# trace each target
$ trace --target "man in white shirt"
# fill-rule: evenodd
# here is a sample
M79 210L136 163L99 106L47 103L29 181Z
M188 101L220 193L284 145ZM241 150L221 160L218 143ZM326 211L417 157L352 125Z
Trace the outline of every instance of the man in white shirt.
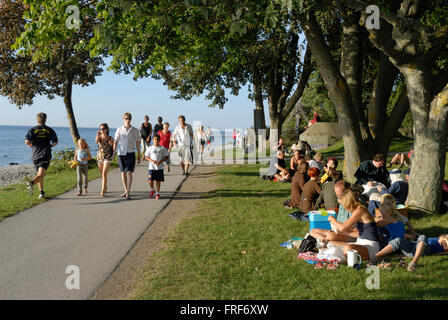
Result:
M132 117L130 113L126 112L123 117L124 121L124 126L117 128L115 135L114 148L114 159L117 154L120 169L122 176L122 181L125 191L120 197L125 197L130 201L130 191L132 183L132 176L135 166L135 151L138 155L137 163L140 164L141 160L140 153L140 135L138 129L130 125Z
M191 125L185 123L185 118L182 114L179 118L179 124L176 128L173 135L173 141L175 146L179 144L178 148L179 156L181 159L181 165L183 172L182 174L188 176L189 174L188 172L189 164L193 162L193 155L192 150L194 138L193 131Z

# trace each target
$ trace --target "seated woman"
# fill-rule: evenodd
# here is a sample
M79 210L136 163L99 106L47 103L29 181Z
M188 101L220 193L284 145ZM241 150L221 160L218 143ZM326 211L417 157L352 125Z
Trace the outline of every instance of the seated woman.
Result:
M314 238L319 239L324 243L328 243L328 241L351 242L355 242L359 234L357 228L351 228L345 231L337 233L331 230L323 229L313 229L309 232ZM350 184L342 180L334 182L334 190L336 198L339 199L345 190L347 190L350 188ZM340 202L337 212L337 221L343 223L351 217L351 213L344 208Z
M307 174L309 167L307 162L301 162L298 167L297 171L294 175L292 179L291 188L291 200L289 204L290 207L295 208L300 208L300 201L302 196L303 188L306 183L309 179L309 177Z
M343 247L344 253L345 255L348 250L357 250L363 260L369 260L374 259L375 255L379 250L379 237L376 223L372 215L367 210L358 200L354 192L350 190L345 190L339 199L339 201L348 211L352 212L352 216L343 223L338 222L333 216L329 216L328 220L338 232L343 232L349 230L355 224L359 234L355 243L348 243L333 241L329 242L333 245Z
M294 175L297 170L297 168L302 159L303 159L304 162L304 158L301 156L299 151L297 149L294 153L293 157L291 157L290 163L290 167L289 172L291 177Z
M317 180L319 177L320 172L318 168L315 167L308 169L308 175L311 179L304 185L300 203L300 210L303 212L308 212L314 210L315 204L317 199L322 192L322 188Z
M448 251L448 235L440 235L440 236L436 238L428 238L424 235L420 235L416 241L410 241L400 238L393 239L389 244L375 255L377 259L381 258L396 251L401 250L404 255L408 257L413 257L412 261L408 265L407 270L412 272L416 270L417 266L417 262L421 256L429 255Z
M409 153L397 153L391 160L387 167L388 168L392 167L395 164L399 164L399 168L400 168L404 165L405 166L411 165L411 164L414 154L413 155L414 149L413 151L414 147L413 144L410 148L410 149ZM408 162L405 161L408 160Z
M324 168L325 173L322 176L320 181L322 185L326 182L328 178L332 176L338 166L338 161L336 158L332 157L330 158L328 158L326 166Z
M380 236L380 248L384 248L388 244L390 240L397 238L404 238L405 234L405 227L403 222L402 222L399 214L395 207L395 203L385 202L379 206L379 210L380 214L376 217L375 216L375 221L378 227Z

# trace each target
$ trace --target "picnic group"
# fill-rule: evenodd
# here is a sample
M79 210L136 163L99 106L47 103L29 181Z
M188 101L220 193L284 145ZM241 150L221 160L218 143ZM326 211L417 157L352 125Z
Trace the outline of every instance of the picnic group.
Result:
M303 259L319 268L336 269L342 262L346 262L351 266L361 264L352 262L354 256L382 268L390 268L396 265L381 259L385 256L397 252L413 258L408 265L402 259L398 265L414 272L417 268L417 262L420 256L446 253L448 249L448 234L442 234L437 237L430 237L416 233L411 222L408 218L405 204L408 193L410 172L414 155L413 146L409 147L411 151L394 155L390 162L386 164L386 156L382 154L375 155L372 160L363 161L355 173L356 182L352 184L344 180L342 172L337 170L339 161L336 157L329 157L325 162L322 154L316 153L306 141L299 141L288 148L281 137L275 147L276 155L271 159L267 174L260 175L262 179L291 184L291 197L282 204L287 208L297 210L289 216L310 223L310 231L304 239L295 243L299 253L299 259ZM444 180L442 194L442 209L445 213L448 208L448 183ZM325 220L324 226L313 223L314 218ZM291 159L286 161L286 154L291 154ZM394 170L389 171L394 166Z
M193 162L193 146L196 142L202 155L205 145L209 146L214 138L209 126L205 132L203 126L198 127L195 135L191 125L186 123L185 115L178 116L179 123L172 134L169 128L169 122L163 122L163 118L159 116L157 124L153 127L146 114L139 130L131 125L132 117L131 113L127 112L123 114L123 125L116 129L114 136L110 134L108 123L100 123L94 142L98 145L96 160L102 179L100 195L105 198L108 189L107 178L112 161L118 158L118 162L121 173L121 178L124 191L120 196L131 201L131 189L136 162L140 164L142 159L148 161L148 168L149 198L161 199L160 193L161 183L165 181L164 168L170 173L170 154L173 146L177 146L182 171L182 175L189 176L189 167ZM46 113L37 113L37 125L28 130L25 136L25 143L32 149L32 159L37 174L33 179L27 182L27 190L32 197L34 190L34 185L38 186L40 199L45 199L44 180L52 158L52 148L58 144L58 138L56 132L50 127L46 125L47 117ZM78 196L88 193L88 162L93 158L85 138L78 138L73 159L70 164L76 167Z

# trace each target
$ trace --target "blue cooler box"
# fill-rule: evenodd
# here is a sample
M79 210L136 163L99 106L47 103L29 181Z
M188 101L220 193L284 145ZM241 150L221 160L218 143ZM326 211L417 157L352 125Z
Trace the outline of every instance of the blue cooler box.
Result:
M329 221L328 220L328 216L331 215L335 218L337 216L335 211L331 210L326 210L328 211L310 211L308 214L310 225L310 232L312 228L313 229L322 229L331 230L331 226Z

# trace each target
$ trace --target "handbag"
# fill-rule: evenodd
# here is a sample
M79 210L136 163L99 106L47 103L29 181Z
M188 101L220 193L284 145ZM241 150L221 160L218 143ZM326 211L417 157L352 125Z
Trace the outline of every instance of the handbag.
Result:
M309 235L304 239L303 239L298 250L298 253L312 252L316 252L316 244L317 244L316 240L313 236Z

